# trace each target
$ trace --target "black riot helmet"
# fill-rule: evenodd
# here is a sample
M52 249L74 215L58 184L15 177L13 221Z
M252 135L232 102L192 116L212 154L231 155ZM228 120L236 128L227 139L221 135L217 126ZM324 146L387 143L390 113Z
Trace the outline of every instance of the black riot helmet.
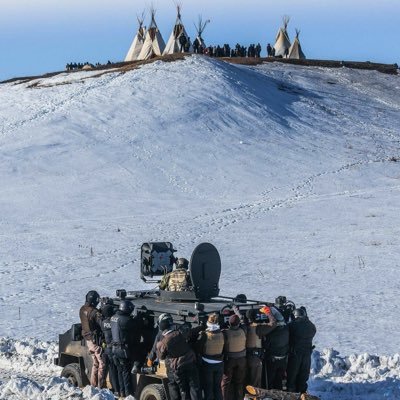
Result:
M123 313L124 314L129 315L133 312L135 307L134 306L131 301L126 300L122 300L120 303L119 307L119 311Z
M162 313L158 318L158 323L160 331L163 331L171 328L173 324L173 319L170 313Z
M92 290L88 292L86 296L86 303L92 306L96 307L98 304L100 300L100 297L97 291L93 290Z
M278 296L275 300L275 305L277 308L281 308L285 306L287 302L287 300L285 296Z
M296 308L293 313L294 318L297 319L303 319L307 317L307 315L306 311L304 307L299 307L301 308Z
M113 305L109 304L106 304L101 310L101 312L104 318L108 318L112 316L114 313L114 309Z
M187 270L189 265L189 261L185 258L178 258L177 263L176 261L177 267L178 268L182 268Z

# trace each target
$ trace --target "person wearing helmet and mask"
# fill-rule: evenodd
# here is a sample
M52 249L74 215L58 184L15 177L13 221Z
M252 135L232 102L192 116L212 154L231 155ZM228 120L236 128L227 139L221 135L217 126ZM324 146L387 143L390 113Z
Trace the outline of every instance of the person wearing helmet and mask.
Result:
M140 344L143 333L143 324L142 319L137 316L133 317L131 315L134 310L134 306L130 300L121 300L118 311L111 317L112 349L114 361L117 367L120 393L121 397L133 395L135 389L132 384L131 373L132 366L141 362L140 357L141 353Z
M159 287L163 290L174 291L185 291L189 290L191 285L190 278L188 271L189 263L187 259L183 258L178 258L176 261L176 269L164 276L160 283Z
M225 343L224 348L225 359L224 362L224 372L221 385L223 398L225 400L242 400L244 397L244 386L246 375L246 340L247 330L245 326L241 324L241 318L236 314L232 314L229 319L229 328L224 330L223 331Z
M312 342L316 332L316 326L308 319L306 311L304 307L301 307L293 311L294 319L289 325L289 336L290 350L287 371L287 391L301 393L306 393L308 387L307 383L309 376L311 365L311 356L313 347Z
M98 340L101 330L101 326L102 316L99 310L96 308L100 301L100 297L97 291L91 289L86 296L85 303L81 308L79 312L82 328L82 335L86 342L90 354L91 354L93 362L90 379L90 385L100 388L104 386L106 369L104 361L102 357L102 347L99 345Z
M172 318L170 314L165 314L159 325L162 336L161 340L157 344L157 352L159 360L165 360L167 375L169 381L168 386L170 398L172 400L186 399L197 400L201 399L200 385L195 354L193 350L182 333L174 327Z
M111 317L114 315L114 307L111 299L102 307L101 311L103 318L101 324L101 328L103 335L104 343L103 341L104 354L104 358L106 365L106 369L108 372L113 392L118 393L120 392L119 388L118 373L117 368L113 360L112 347Z

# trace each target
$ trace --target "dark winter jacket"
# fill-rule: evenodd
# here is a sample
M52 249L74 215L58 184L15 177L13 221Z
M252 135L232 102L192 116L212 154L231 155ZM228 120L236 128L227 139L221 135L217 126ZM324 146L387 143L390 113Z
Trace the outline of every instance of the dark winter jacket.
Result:
M266 336L263 345L266 353L265 355L267 359L275 357L284 357L288 355L289 351L289 329L288 325L282 325L276 327L271 333Z
M182 46L186 46L185 45L187 42L187 37L183 34L181 34L179 38L179 42Z
M195 353L187 342L184 336L177 330L169 330L162 333L163 337L161 341L158 342L157 347L158 358L161 360L166 360L167 368L170 368L174 371L181 371L186 369L190 369L195 365L196 361Z
M112 344L116 347L121 347L125 349L130 360L135 361L143 360L143 352L141 348L141 342L143 335L143 321L139 316L133 317L129 316L118 311L115 315L111 317Z
M101 329L103 334L104 340L107 346L107 348L110 348L112 344L112 340L111 321L111 317L109 317L104 319L103 319L101 323Z
M312 350L312 340L316 333L316 328L314 324L307 318L298 318L289 324L290 342L290 351L294 353L310 353Z
M85 303L81 308L79 313L82 327L82 335L86 340L95 341L97 336L100 332L100 325L102 320L102 316L99 310L89 304Z
M154 361L156 360L158 356L157 353L157 346L159 342L163 339L163 336L161 331L158 331L158 332L154 340L154 342L151 350L148 357L149 360Z

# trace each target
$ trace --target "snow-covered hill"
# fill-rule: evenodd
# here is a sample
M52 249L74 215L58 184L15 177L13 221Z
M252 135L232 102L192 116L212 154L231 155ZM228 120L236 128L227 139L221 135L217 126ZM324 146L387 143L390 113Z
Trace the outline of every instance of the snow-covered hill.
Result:
M117 71L93 78L93 72L65 73L52 78L0 85L0 277L0 336L52 340L78 318L77 313L86 292L93 287L106 296L118 288L134 289L143 286L138 277L139 244L149 240L170 240L179 249L179 255L189 256L197 243L210 240L219 249L223 264L221 287L224 294L246 293L250 297L272 300L281 294L306 307L317 327L316 348L332 347L347 355L366 352L389 356L399 350L392 335L400 329L397 314L397 280L399 264L400 198L400 78L373 72L342 69L322 69L273 64L252 67L236 66L201 57L192 57L173 63L157 62L123 74Z

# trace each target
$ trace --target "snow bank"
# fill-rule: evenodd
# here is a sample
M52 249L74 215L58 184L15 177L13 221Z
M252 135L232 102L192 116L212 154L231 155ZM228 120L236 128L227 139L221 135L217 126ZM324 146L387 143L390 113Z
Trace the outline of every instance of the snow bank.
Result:
M33 380L22 377L12 377L7 383L3 385L0 382L0 399L19 400L25 399L46 400L72 399L103 400L115 400L114 395L108 390L101 390L88 386L81 390L69 384L67 380L63 378L53 377L47 380L47 382L43 385L39 384Z
M0 399L8 399L12 400L23 399L47 400L66 399L115 400L110 390L101 390L88 386L82 390L70 385L66 379L60 377L61 368L54 365L53 360L58 353L58 344L54 342L42 342L35 339L28 339L23 341L6 338L0 338Z
M7 371L11 371L14 373L27 373L34 376L47 376L50 374L59 374L60 368L54 365L53 362L54 357L58 354L58 344L53 342L45 342L34 339L26 340L22 341L5 338L0 338L0 370Z
M400 399L400 355L396 354L392 356L378 356L365 353L357 355L355 354L345 357L341 356L338 352L332 349L324 349L322 352L314 351L312 361L312 370L309 391L320 396L322 400L347 399L373 400L390 399Z
M59 377L61 368L54 366L53 359L57 352L57 342L42 342L32 339L22 341L5 338L0 338L0 399L37 399L41 400L60 399L81 399L102 400L115 399L109 390L101 390L88 386L82 390L71 386L66 379ZM332 348L313 352L311 375L309 386L310 393L320 396L322 400L345 400L350 399L375 400L388 399L392 400L400 398L400 355L396 354L392 356L377 356L366 353L357 355L342 356Z

